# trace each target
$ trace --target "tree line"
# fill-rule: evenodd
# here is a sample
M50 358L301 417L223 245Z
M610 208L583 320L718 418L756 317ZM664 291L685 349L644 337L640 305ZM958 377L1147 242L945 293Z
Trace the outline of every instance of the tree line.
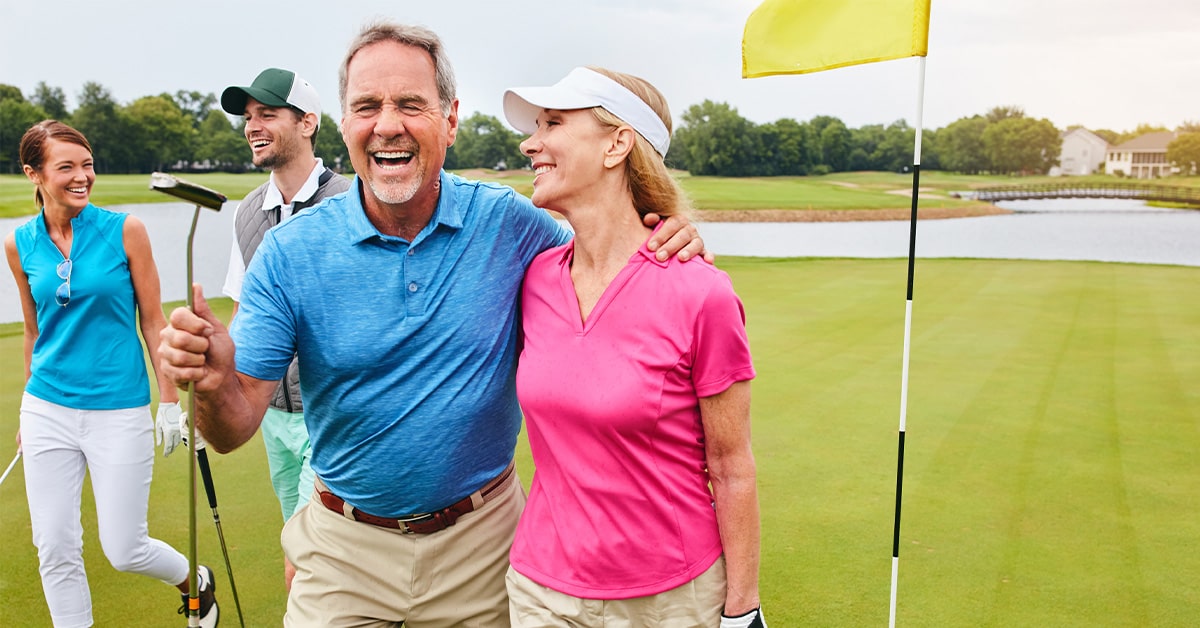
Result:
M19 173L18 142L27 127L45 118L56 118L75 126L88 137L93 146L97 173L144 173L156 170L210 170L240 172L253 168L241 121L233 122L218 106L215 94L188 90L143 97L125 105L116 101L106 87L94 82L84 83L75 110L68 110L63 89L40 82L27 98L16 86L0 84L0 172ZM901 171L912 166L915 130L904 121L851 128L834 116L821 115L804 122L786 118L760 125L748 120L727 104L707 100L685 109L674 135L666 163L695 175L736 176L803 175L862 170ZM975 174L1044 174L1059 161L1062 132L1046 119L1029 118L1019 106L997 106L983 114L960 118L943 128L922 131L922 164L923 169ZM523 137L492 116L476 113L460 120L457 139L447 154L446 169L483 168L525 168L529 162L518 147ZM334 119L323 113L316 141L316 155L336 169L351 171L348 155ZM1198 123L1185 123L1167 158L1193 170L1200 161L1200 136ZM1103 129L1091 131L1114 146L1148 132L1168 129L1143 124L1125 134Z
M158 170L208 170L241 172L252 168L249 149L243 134L244 122L233 123L218 105L215 94L195 91L181 91L139 98L128 104L118 103L107 88L96 82L86 82L78 95L78 107L68 112L64 90L40 82L27 99L17 87L0 83L0 172L20 173L19 142L25 130L42 119L51 118L68 123L84 134L91 144L97 173L146 173ZM328 114L323 114L316 140L316 154L328 164L349 164L348 155L335 122Z

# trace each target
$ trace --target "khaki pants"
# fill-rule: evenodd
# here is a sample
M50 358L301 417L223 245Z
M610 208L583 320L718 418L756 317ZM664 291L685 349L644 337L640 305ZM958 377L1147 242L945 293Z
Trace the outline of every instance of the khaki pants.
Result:
M710 568L689 582L657 595L617 600L600 600L579 598L564 594L536 583L509 567L506 578L510 602L511 626L521 628L575 627L630 628L687 628L719 626L726 595L725 559L721 556Z
M403 625L407 628L474 627L508 627L509 613L504 578L516 525L526 500L519 478L515 477L500 494L442 531L426 535L411 535L348 519L323 507L318 496L288 521L281 536L285 555L298 570L289 595L284 625L289 628L328 627L379 627Z

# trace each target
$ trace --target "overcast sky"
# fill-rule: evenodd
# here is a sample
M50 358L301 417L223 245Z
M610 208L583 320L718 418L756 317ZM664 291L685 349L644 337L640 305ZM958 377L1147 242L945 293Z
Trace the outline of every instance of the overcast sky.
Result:
M706 99L728 103L754 123L832 115L855 127L904 119L916 122L918 61L907 59L804 75L741 79L740 41L745 20L760 0L462 0L237 1L177 2L166 0L53 1L3 0L0 4L0 83L16 85L28 96L39 81L64 89L72 110L84 81L100 82L122 103L156 93L195 90L218 94L228 85L248 85L260 70L272 66L293 69L319 89L326 111L338 120L337 70L348 42L364 23L378 16L428 26L444 39L458 76L461 116L479 111L502 119L501 96L505 87L554 83L576 65L598 65L643 76L665 92L677 120L685 109ZM1200 0L932 0L923 127L935 129L998 105L1019 105L1030 116L1049 119L1060 128L1075 124L1124 132L1144 122L1173 128L1187 120L1200 120Z

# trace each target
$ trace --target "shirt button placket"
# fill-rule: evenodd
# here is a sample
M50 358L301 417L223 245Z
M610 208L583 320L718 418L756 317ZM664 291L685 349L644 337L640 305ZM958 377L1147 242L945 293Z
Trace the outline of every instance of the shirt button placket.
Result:
M406 299L408 315L419 315L423 310L420 297L417 295L421 287L418 282L414 278L418 273L416 267L415 250L411 245L407 252L405 263L407 284L406 288L408 295Z

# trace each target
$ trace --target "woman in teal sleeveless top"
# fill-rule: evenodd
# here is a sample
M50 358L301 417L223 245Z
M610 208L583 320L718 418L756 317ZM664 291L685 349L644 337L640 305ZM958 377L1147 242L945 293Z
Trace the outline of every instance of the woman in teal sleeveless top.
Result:
M164 455L180 443L178 391L167 380L157 379L161 396L156 427L150 416L150 392L142 343L144 339L157 375L159 335L165 324L160 301L160 286L147 231L139 219L91 205L90 194L95 178L90 144L76 129L49 119L31 127L21 139L20 152L24 173L36 187L35 199L42 211L5 239L5 253L19 289L24 320L24 360L26 383L20 414L19 446L23 453L26 490L44 594L54 626L92 626L92 607L82 555L81 493L85 472L91 475L99 536L105 555L117 570L155 577L187 594L189 565L184 555L148 534L147 514L156 435L165 440ZM208 607L213 607L211 573L202 568L201 592L208 591Z

